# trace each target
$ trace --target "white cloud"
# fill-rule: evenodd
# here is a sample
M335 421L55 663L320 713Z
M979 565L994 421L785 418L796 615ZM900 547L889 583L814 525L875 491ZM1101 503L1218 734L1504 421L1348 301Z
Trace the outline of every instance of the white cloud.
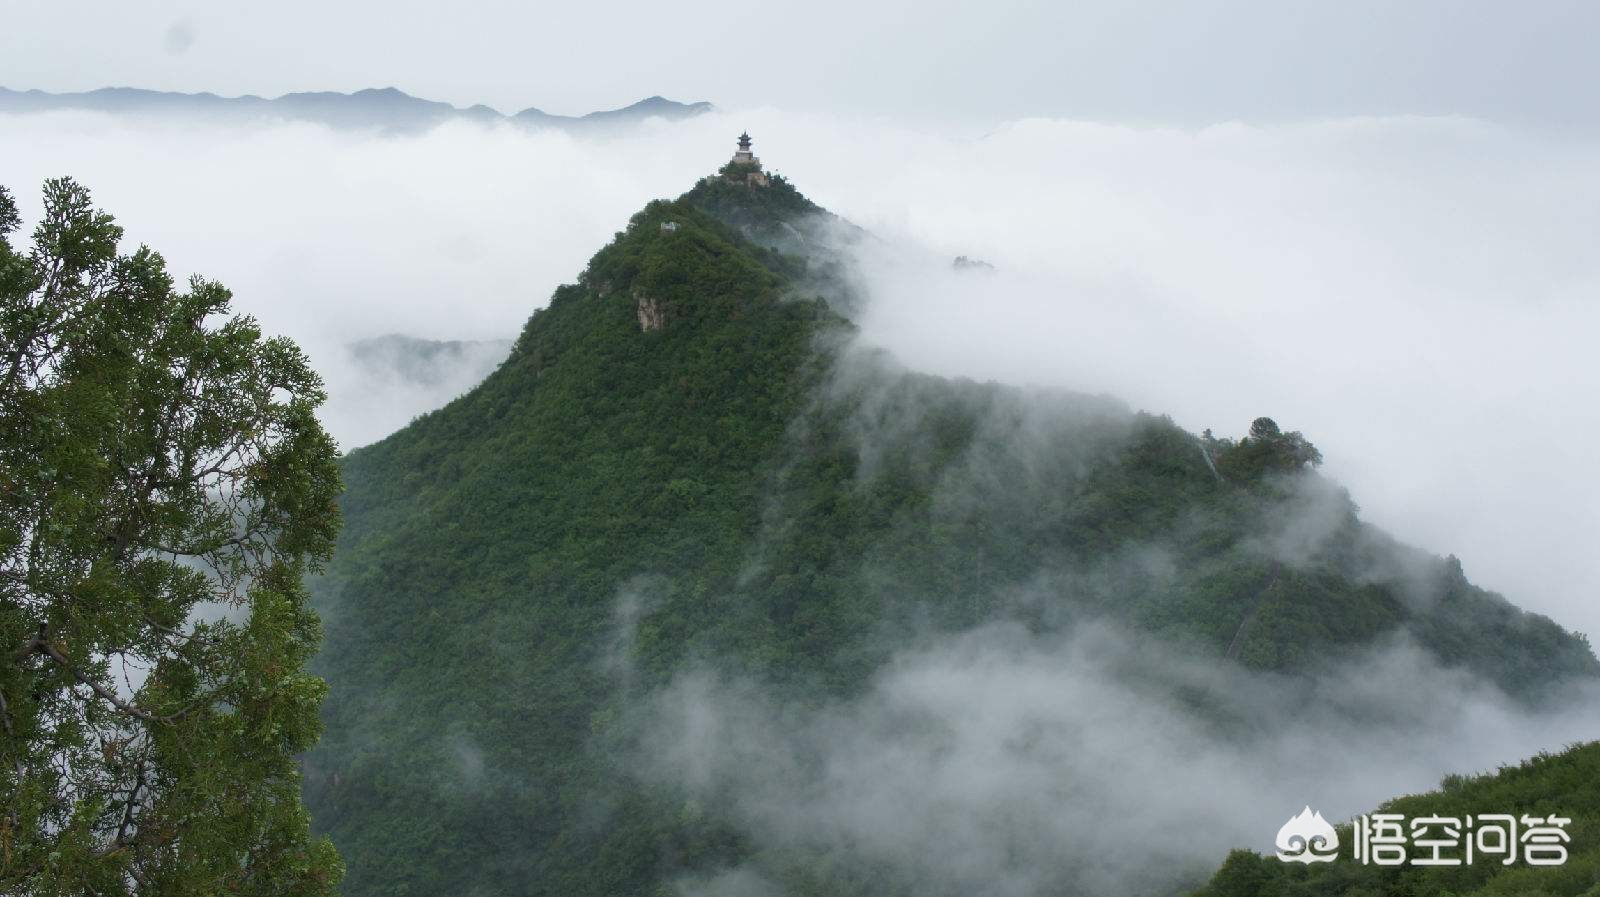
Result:
M681 883L686 892L713 894L728 881L760 882L762 894L782 894L784 873L814 868L868 869L892 892L955 894L1164 893L1200 885L1232 847L1270 850L1279 825L1308 803L1332 821L1343 821L1394 796L1434 788L1444 773L1489 770L1503 762L1600 734L1592 708L1544 716L1521 711L1465 675L1440 669L1410 645L1390 644L1306 678L1256 674L1160 649L1103 626L1085 625L1068 637L1038 637L1005 623L900 654L857 698L816 704L702 670L683 674L641 710L640 754L630 764L645 781L730 818L754 843L752 865Z
M451 125L421 137L382 139L296 125L211 133L186 125L141 125L87 113L0 117L0 172L30 212L42 177L71 172L139 239L165 252L177 273L197 271L231 285L239 308L301 341L325 366L346 341L393 331L445 339L507 337L648 199L676 195L722 162L739 130L751 129L762 157L820 202L889 239L866 266L877 288L863 331L919 369L1112 393L1191 428L1238 434L1260 413L1307 433L1371 520L1432 551L1458 553L1471 579L1577 628L1600 634L1600 480L1590 460L1600 432L1600 370L1591 345L1600 329L1600 257L1591 250L1600 222L1600 155L1591 141L1560 140L1461 118L1361 118L1271 127L1223 125L1197 130L1150 129L1047 119L1017 121L986 135L928 132L883 119L797 114L768 108L714 115L610 140ZM993 277L958 277L946 267L956 253L982 257L999 266Z

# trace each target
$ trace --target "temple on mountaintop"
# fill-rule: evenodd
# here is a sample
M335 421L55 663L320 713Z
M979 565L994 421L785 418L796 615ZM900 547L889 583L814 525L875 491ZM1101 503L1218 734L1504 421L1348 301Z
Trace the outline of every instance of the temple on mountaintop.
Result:
M768 182L766 175L761 171L761 163L751 150L752 140L746 131L738 139L738 149L732 157L729 169L724 171L728 179L737 182L741 181L752 186L767 186Z
M751 150L752 140L746 131L738 139L738 149L731 160L736 164L748 164L760 169L760 160L753 155Z

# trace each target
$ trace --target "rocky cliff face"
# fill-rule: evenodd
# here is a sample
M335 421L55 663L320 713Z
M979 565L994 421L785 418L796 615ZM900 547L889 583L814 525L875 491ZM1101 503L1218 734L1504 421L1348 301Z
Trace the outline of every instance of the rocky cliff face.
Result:
M666 313L660 300L635 291L635 298L638 321L641 331L655 331L663 329L666 325Z

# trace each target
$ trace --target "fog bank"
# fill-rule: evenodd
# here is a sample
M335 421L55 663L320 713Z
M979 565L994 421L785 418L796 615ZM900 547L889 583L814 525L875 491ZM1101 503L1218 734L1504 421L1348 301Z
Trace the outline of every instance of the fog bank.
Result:
M1600 426L1600 366L1591 361L1600 260L1590 247L1600 221L1600 157L1596 145L1460 118L1357 118L1264 128L1227 124L1185 131L1048 119L1019 120L988 133L928 132L887 120L746 109L599 139L451 125L416 138L382 139L300 125L215 131L73 113L0 117L0 176L32 217L43 177L72 173L140 240L162 250L177 273L201 272L233 287L238 308L300 341L327 374L336 398L367 388L333 361L350 341L392 332L438 339L505 339L649 198L677 195L724 160L741 128L753 132L758 154L816 200L886 239L866 261L875 296L862 321L865 336L924 370L1111 393L1191 427L1236 434L1261 413L1308 434L1372 520L1433 551L1459 554L1471 579L1576 628L1599 633L1600 481L1588 464ZM341 413L328 422L347 448L449 397L429 394L383 400L395 407L376 424ZM956 253L988 259L998 270L956 276L947 263Z
M1002 622L900 654L858 698L818 704L785 698L702 669L681 675L642 709L642 754L630 762L645 782L677 794L692 807L729 816L754 842L750 863L679 882L684 894L783 894L783 879L804 879L808 868L863 870L887 892L994 895L1171 893L1203 884L1232 847L1270 851L1277 828L1308 803L1331 821L1343 821L1397 795L1435 788L1445 771L1474 772L1600 734L1593 695L1557 716L1528 713L1468 676L1442 669L1406 642L1383 645L1305 678L1248 673L1092 624L1067 635L1037 636Z

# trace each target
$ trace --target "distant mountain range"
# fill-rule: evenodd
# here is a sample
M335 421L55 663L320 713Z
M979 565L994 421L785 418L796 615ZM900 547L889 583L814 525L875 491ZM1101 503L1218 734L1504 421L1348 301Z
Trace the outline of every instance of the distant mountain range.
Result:
M297 92L270 99L252 95L225 97L210 93L176 93L125 87L110 87L76 93L51 93L38 90L18 91L0 87L0 112L33 112L64 109L83 109L120 114L207 117L233 120L276 119L313 122L338 128L373 129L388 132L416 132L453 120L485 122L506 121L531 127L596 130L630 126L649 118L684 119L712 110L710 102L680 103L656 95L618 109L597 111L578 116L555 115L533 107L508 115L481 104L465 108L412 96L392 87L351 92Z
M440 341L397 334L388 334L347 343L345 349L364 376L397 381L404 386L435 387L455 384L463 391L484 379L511 351L513 340Z

